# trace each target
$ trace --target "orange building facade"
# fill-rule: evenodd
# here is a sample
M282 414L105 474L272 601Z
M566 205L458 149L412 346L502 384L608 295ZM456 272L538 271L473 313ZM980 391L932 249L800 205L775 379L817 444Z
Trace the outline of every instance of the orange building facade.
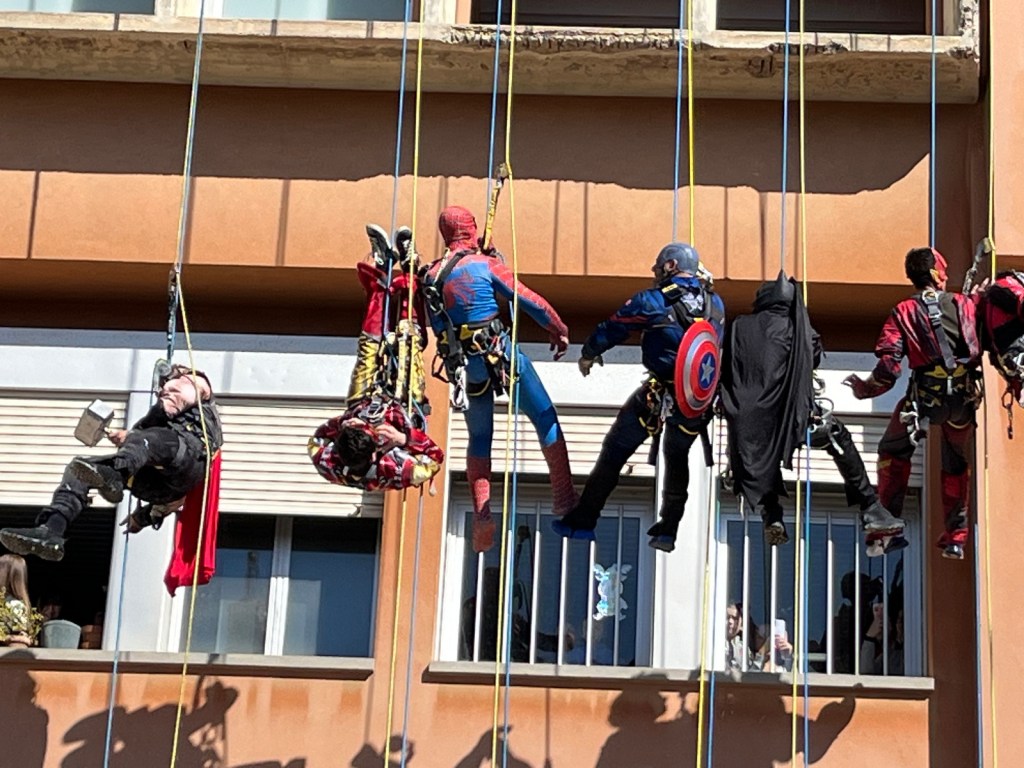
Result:
M834 471L813 460L809 677L794 701L785 660L725 670L725 605L742 599L753 625L794 627L792 544L773 557L694 450L691 495L678 552L654 555L641 535L656 513L660 473L637 454L607 512L607 536L591 554L550 537L545 471L528 425L517 436L513 608L527 628L507 686L487 651L486 577L499 554L476 560L466 547L465 431L442 383L432 380L430 431L449 453L434 494L365 498L322 482L304 456L308 429L336 412L345 393L363 306L354 266L366 256L365 222L391 223L392 195L425 260L441 255L436 213L450 203L486 211L495 4L427 0L423 16L422 119L414 126L417 22L409 27L408 89L397 183L394 170L404 3L263 4L225 1L207 7L182 281L197 366L210 372L223 403L226 435L220 573L197 597L189 671L181 683L190 593L168 597L161 582L171 533L145 531L126 545L115 523L128 509L101 510L69 540L67 564L31 564L32 600L59 599L72 622L98 628L92 648L0 648L0 690L6 691L4 766L154 766L171 763L179 689L184 703L177 765L243 768L398 765L436 768L491 765L492 724L511 729L497 744L499 764L540 768L679 766L711 751L714 766L876 765L947 768L1013 762L1024 746L1011 724L1018 713L1016 475L1023 441L1008 439L999 379L987 370L988 402L979 415L976 468L980 555L951 563L932 544L941 529L937 445L920 450L909 510L913 546L883 564L860 553ZM782 194L783 5L704 0L693 6L694 186L689 187L685 96L677 231L699 249L731 316L748 311L756 286L783 268L808 284L809 311L828 348L827 387L874 469L875 440L896 397L858 404L839 383L846 373L871 369L873 341L890 307L909 292L902 255L929 240L930 162L935 163L935 242L957 283L988 226L990 147L995 153L993 228L1002 269L1024 259L1024 232L1016 217L1024 176L1012 161L1022 123L1024 57L1008 32L1024 25L1024 9L1006 0L940 2L935 51L937 138L931 155L931 4L901 2L858 18L835 3L813 3L806 50L806 205L801 207L795 31L793 35L788 193ZM76 451L69 426L92 397L104 397L129 424L146 404L152 366L163 350L168 270L175 260L197 6L187 0L0 12L0 189L6 202L0 232L0 523L29 522ZM510 140L514 180L499 202L494 241L568 322L573 345L565 362L549 363L543 333L526 321L522 336L562 415L580 488L604 430L642 373L636 346L623 348L585 381L574 368L580 344L594 326L649 280L652 258L672 236L679 6L663 3L541 3L521 2ZM876 669L842 659L836 618L871 601L840 586L846 572L865 575L904 630ZM594 565L631 564L622 616L596 619ZM506 416L496 409L494 508L501 507ZM502 147L507 50L503 50L496 145ZM791 764L794 721L801 736Z

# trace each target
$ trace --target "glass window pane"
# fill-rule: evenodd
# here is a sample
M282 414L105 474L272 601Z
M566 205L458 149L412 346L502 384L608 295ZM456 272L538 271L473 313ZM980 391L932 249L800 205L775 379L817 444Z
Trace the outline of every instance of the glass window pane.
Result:
M372 655L373 624L376 578L378 563L379 520L351 518L296 518L293 522L284 647L285 655L368 656Z
M261 516L222 515L219 520L217 543L217 572L209 584L199 588L196 599L192 647L195 651L213 653L264 653L270 581L276 522L274 517ZM188 624L183 620L181 642L183 648ZM186 589L184 600L187 606L190 597Z
M404 17L405 3L401 0L224 0L222 16L236 18L269 19L320 20L328 19L343 20L384 20L401 21Z

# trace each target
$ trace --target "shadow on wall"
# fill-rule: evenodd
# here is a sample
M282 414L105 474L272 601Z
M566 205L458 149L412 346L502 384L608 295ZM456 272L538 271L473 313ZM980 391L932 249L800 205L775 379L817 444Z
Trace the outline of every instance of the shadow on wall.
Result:
M204 86L199 100L194 170L198 177L281 179L358 180L393 174L397 94L309 89L240 88ZM180 175L189 95L188 86L32 81L4 81L0 86L5 120L0 135L0 169L86 173ZM675 103L670 99L520 96L516 106L517 177L521 179L566 180L618 185L630 189L671 189L675 141ZM920 163L929 150L928 105L878 104L874 105L816 102L807 115L809 193L843 194L886 189ZM779 104L767 101L700 100L695 107L696 182L701 186L750 187L764 193L780 190L781 121ZM480 178L486 170L490 108L490 95L427 93L423 99L421 176ZM939 122L950 141L962 140L963 110L940 107ZM413 121L406 119L405 146L412 146ZM404 173L411 173L412 152L404 152ZM794 149L791 187L796 184Z
M660 720L668 710L666 696L680 696L649 689L633 689L622 692L612 705L608 722L617 729L603 746L595 768L617 768L628 765L659 768L679 765L683 755L696 753L697 714L681 706L677 717L670 720ZM791 715L786 709L786 697L774 695L765 696L769 712L759 707L756 713L739 718L734 715L733 695L720 695L716 703L713 766L742 766L749 768L771 768L779 762L788 762L791 755ZM851 695L839 702L830 702L809 724L810 742L806 760L811 764L820 760L852 719L856 703ZM803 732L804 718L798 716L798 755L804 754ZM707 755L708 741L705 733L704 751Z
M5 738L2 745L3 763L22 768L42 768L46 755L49 714L35 702L37 685L33 677L26 671L15 667L0 671L0 691L3 691L4 705L2 717L3 730L7 735L17 734L17 738ZM16 652L6 658L22 655Z
M191 704L187 703L181 719L181 732L176 765L180 768L210 768L214 766L229 768L226 714L238 697L238 691L215 680L204 686L201 676ZM155 709L141 708L129 712L123 707L116 707L114 711L110 767L115 768L137 768L141 766L170 764L176 709L175 704L166 704ZM104 710L80 720L65 733L63 741L73 749L61 762L61 768L94 768L103 764L108 711ZM306 760L302 758L288 762L268 761L229 766L231 768L305 768ZM199 703L201 692L203 701Z

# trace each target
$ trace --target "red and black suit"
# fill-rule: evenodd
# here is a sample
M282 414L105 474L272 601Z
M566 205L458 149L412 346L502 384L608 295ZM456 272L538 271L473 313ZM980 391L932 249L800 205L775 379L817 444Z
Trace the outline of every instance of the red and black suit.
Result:
M869 380L854 394L860 398L877 396L891 389L899 377L904 359L913 371L908 391L895 410L879 445L878 491L881 503L896 516L901 512L911 470L911 461L918 439L926 433L929 425L941 426L942 466L941 481L945 531L937 544L942 548L966 543L970 477L970 455L974 439L981 349L976 328L976 300L963 295L928 288L901 302L894 308L883 327L875 348L878 361Z

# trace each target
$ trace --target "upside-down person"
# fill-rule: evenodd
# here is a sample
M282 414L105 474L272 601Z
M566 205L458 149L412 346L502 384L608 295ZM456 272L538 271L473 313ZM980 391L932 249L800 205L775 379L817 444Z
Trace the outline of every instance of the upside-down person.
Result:
M671 553L688 496L690 448L712 419L711 405L717 380L716 359L708 363L697 348L706 339L697 337L691 350L679 350L685 334L698 319L710 321L709 341L717 352L724 326L725 309L721 298L697 277L700 267L698 254L691 245L672 242L660 251L652 267L654 286L634 295L611 317L600 323L584 344L578 364L582 376L588 376L595 362L600 362L603 353L624 342L634 330L641 334L642 361L648 372L646 379L621 408L602 445L601 452L574 510L552 524L556 533L565 537L592 539L601 511L618 483L623 466L648 437L658 437L664 429L665 473L660 519L647 531L652 547ZM684 413L673 394L677 357L682 351L694 355L703 392L696 394L703 402L699 412Z
M423 332L409 312L409 290L410 236L407 227L396 232L397 248L393 248L383 231L375 225L368 225L367 230L373 247L372 262L361 262L357 269L367 302L358 345L357 360L352 373L346 411L321 425L308 442L308 454L318 472L331 483L361 488L368 491L401 489L422 485L438 472L444 457L443 451L422 429L422 416L417 407L425 403L421 357ZM410 417L399 394L405 394L405 387L411 387L415 415ZM388 339L384 336L404 322L409 338ZM414 295L413 308L420 299Z
M905 258L905 273L919 292L897 304L884 324L874 351L879 360L867 380L852 374L846 381L858 399L875 397L891 389L897 381L904 357L913 371L907 392L894 412L879 445L878 489L882 504L896 515L901 511L911 472L911 459L919 440L927 434L929 425L941 425L941 492L945 529L936 544L948 559L963 559L968 534L967 521L971 475L969 465L975 430L975 412L981 395L978 384L981 350L976 327L976 297L946 291L947 262L938 251L928 248L912 249Z
M209 379L202 371L196 371L195 377L187 366L175 365L161 382L156 403L130 430L110 430L106 436L119 448L114 455L96 458L77 457L71 461L50 503L41 510L36 528L7 528L0 531L0 542L14 553L36 555L44 559L57 561L63 557L66 529L89 505L89 490L97 489L101 497L111 504L119 504L126 489L143 502L126 522L131 533L151 525L158 527L164 517L180 508L187 493L204 481L207 459L206 444L214 454L222 445L221 426Z
M721 394L722 406L729 429L729 459L735 490L753 510L761 506L766 541L775 546L788 542L780 497L786 496L781 467L792 468L792 453L809 438L812 448L824 449L831 456L843 478L848 504L858 507L865 531L894 535L902 532L904 521L894 517L881 505L848 429L823 400L815 399L812 374L822 358L821 338L813 328L796 282L781 272L776 280L763 283L756 295L753 314L737 317L731 325L724 351Z
M568 347L568 328L545 299L518 281L495 250L482 251L477 239L477 224L470 210L456 205L442 210L438 225L446 247L444 255L424 269L424 288L431 325L437 337L439 358L443 363L448 380L454 387L453 406L464 411L469 435L466 470L474 509L472 540L475 552L484 552L492 547L496 526L490 510L490 486L494 409L494 397L510 390L509 374L513 353L519 404L536 430L550 474L554 514L561 517L577 503L566 445L554 405L528 357L510 343L510 330L500 316L499 299L512 301L518 293L518 308L548 332L555 360L562 358Z

